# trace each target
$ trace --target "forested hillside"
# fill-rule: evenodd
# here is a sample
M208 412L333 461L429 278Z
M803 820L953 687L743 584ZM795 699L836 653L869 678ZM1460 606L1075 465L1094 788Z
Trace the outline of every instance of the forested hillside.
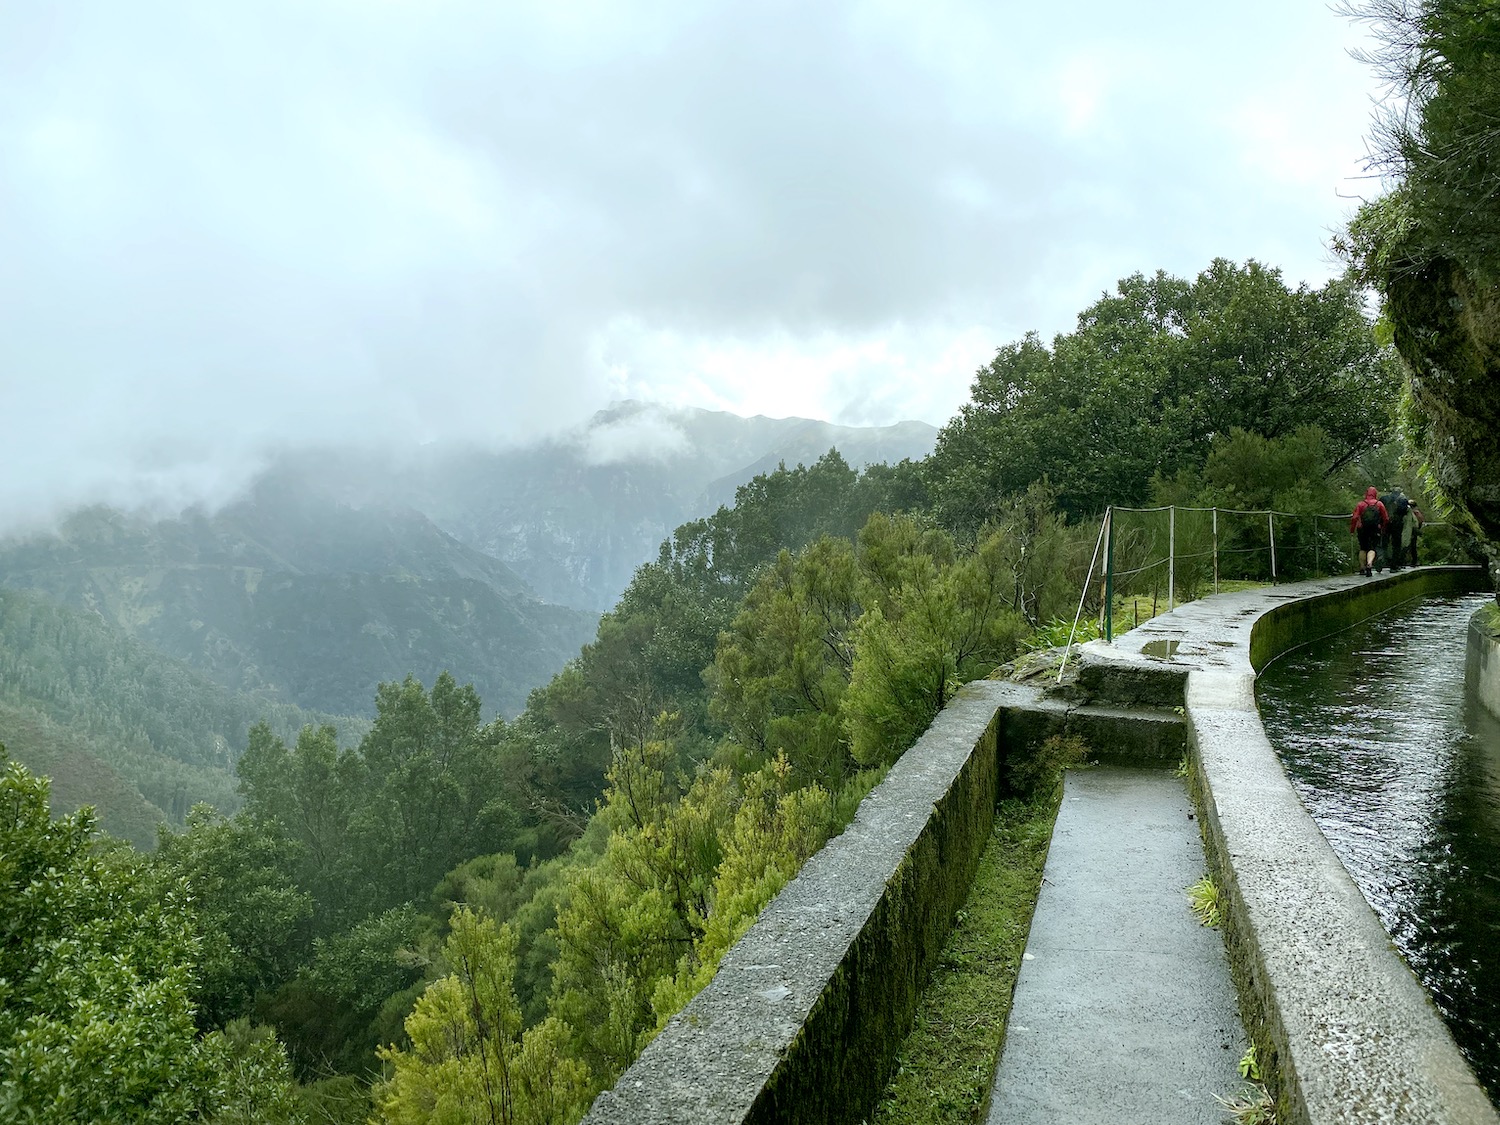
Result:
M233 767L246 746L249 727L260 720L289 736L309 723L334 723L346 738L357 738L369 720L333 717L224 687L124 634L99 615L71 610L23 593L0 589L0 736L22 762L53 777L55 801L62 810L95 804L104 828L144 847L154 842L156 823L166 818L180 824L191 805L204 801L231 812L240 806Z
M1393 426L1393 364L1347 285L1289 290L1273 269L1217 261L1195 280L1131 277L1080 316L1076 332L1007 345L975 378L972 400L944 431L932 458L857 471L838 455L757 476L713 515L680 525L599 622L592 640L511 719L488 719L487 701L460 676L387 680L374 693L375 721L354 746L324 727L255 727L236 766L244 805L235 815L201 807L150 856L82 847L87 821L47 824L39 784L15 767L5 781L15 809L0 893L28 898L37 933L54 932L71 906L29 890L28 873L50 862L79 901L118 901L121 925L81 943L78 958L111 968L23 991L0 1019L0 1058L48 1041L55 1061L0 1076L0 1105L65 1105L55 1120L85 1120L107 1082L77 1047L78 998L103 989L134 1013L132 983L171 968L149 1033L181 1083L177 1121L252 1104L263 1122L572 1122L711 976L724 953L807 858L847 823L862 798L964 681L989 674L1077 604L1103 507L1119 499L1261 497L1319 513L1365 483L1353 466L1376 453ZM15 947L13 978L39 982L53 956L45 942ZM152 945L129 936L168 913L187 921ZM168 1095L160 1071L134 1086L140 1106Z
M368 714L376 684L413 673L429 680L448 667L484 691L489 706L508 715L519 711L529 690L545 681L595 629L594 615L543 603L502 563L459 543L412 510L344 505L310 484L272 476L263 480L249 497L212 515L192 511L177 519L151 520L99 508L76 513L57 532L0 544L0 586L31 591L61 605L91 613L225 688L328 714Z

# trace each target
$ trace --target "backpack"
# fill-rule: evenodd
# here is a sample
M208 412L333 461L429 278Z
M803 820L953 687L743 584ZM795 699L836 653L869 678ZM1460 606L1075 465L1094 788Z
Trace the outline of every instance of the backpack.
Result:
M1397 494L1387 504L1388 518L1393 523L1401 523L1407 515L1410 506L1408 498L1402 494Z
M1380 525L1380 510L1378 501L1363 501L1364 506L1361 513L1361 526L1370 529L1378 529Z

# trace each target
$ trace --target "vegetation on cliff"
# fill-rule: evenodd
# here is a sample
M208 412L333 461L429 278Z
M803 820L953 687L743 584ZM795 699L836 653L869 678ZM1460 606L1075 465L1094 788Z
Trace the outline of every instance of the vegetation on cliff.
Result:
M1375 167L1394 185L1387 194L1364 205L1338 244L1360 280L1377 287L1383 298L1383 323L1408 373L1402 415L1408 448L1451 510L1495 546L1500 540L1500 341L1500 132L1494 108L1500 104L1500 16L1492 0L1369 0L1348 9L1369 23L1381 46L1368 58L1388 84L1395 109L1380 122L1375 134Z

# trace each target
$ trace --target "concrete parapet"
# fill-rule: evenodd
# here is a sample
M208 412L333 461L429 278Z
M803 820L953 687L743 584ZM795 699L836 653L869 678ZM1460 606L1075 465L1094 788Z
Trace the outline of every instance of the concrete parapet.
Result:
M1182 717L1173 711L1136 712L1047 698L1035 687L1000 681L981 681L968 685L862 803L853 823L809 861L725 957L711 983L674 1018L609 1092L599 1095L585 1125L701 1125L737 1123L859 1122L869 1114L888 1081L894 1056L911 1025L922 985L941 951L990 837L1008 755L1035 747L1054 734L1080 734L1098 759L1124 765L1178 765L1187 747Z
M1470 622L1467 641L1466 680L1481 704L1492 714L1500 719L1500 610L1494 605L1486 605L1476 612Z

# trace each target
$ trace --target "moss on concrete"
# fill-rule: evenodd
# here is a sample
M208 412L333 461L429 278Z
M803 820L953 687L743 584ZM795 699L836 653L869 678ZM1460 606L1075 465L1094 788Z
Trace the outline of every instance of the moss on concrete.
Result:
M1500 641L1500 606L1492 603L1482 607L1477 611L1472 620L1472 626L1483 635Z
M886 890L752 1106L746 1122L861 1122L875 1105L917 1008L921 986L937 961L989 839L999 795L998 723L993 720L933 811L919 837L886 881Z
M872 1125L938 1125L982 1121L1011 1005L1012 993L1025 948L1062 787L1053 785L1050 792L1029 802L1017 799L1004 802L970 890L923 995L912 1030L898 1050L896 1071L870 1120Z

